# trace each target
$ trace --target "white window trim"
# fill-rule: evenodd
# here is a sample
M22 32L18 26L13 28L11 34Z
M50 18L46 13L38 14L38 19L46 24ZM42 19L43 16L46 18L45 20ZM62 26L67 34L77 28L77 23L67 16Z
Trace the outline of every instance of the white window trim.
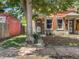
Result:
M51 19L53 18L49 17L45 19L45 29L47 30L52 30L52 26L50 29L47 28L47 20L49 19L53 20Z
M56 17L57 22L56 20L57 24L57 30L64 30L64 23L63 18L62 18L59 16ZM58 28L58 19L61 19L62 21L62 28Z

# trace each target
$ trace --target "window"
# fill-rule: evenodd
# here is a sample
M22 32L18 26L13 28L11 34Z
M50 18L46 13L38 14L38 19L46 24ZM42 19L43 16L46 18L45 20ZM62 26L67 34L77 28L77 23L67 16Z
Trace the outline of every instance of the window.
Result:
M46 18L46 35L51 35L52 33L52 18L48 18L47 20Z
M51 19L47 19L47 29L51 29L52 27L52 20Z
M62 28L62 19L58 19L57 22L58 20L58 28Z
M57 30L62 30L63 28L63 19L59 17L57 19Z

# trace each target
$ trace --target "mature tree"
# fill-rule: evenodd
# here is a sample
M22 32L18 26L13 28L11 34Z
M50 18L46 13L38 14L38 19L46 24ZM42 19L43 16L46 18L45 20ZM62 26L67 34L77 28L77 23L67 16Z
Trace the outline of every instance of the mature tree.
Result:
M38 13L39 15L39 13L48 14L57 12L65 10L73 4L74 0L3 0L5 1L6 5L6 7L13 8L18 8L22 10L23 11L25 16L27 20L27 28L28 36L28 40L32 40L32 14L34 13ZM0 1L4 1L2 0L0 0ZM21 8L21 7L22 7L23 8ZM33 10L33 13L32 12Z
M76 9L77 7L78 14L79 12L79 0L78 0L74 2L73 5Z
M4 4L0 2L0 13L3 12L4 12Z
M32 2L33 6L33 10L36 12L37 11L39 13L48 14L52 13L56 13L60 11L64 11L65 10L73 4L74 0L33 0L33 4Z
M29 44L31 42L32 43L33 42L32 38L33 40L32 35L32 0L21 0L21 4L24 11L25 17L26 15L27 23L27 28L28 34L27 32Z

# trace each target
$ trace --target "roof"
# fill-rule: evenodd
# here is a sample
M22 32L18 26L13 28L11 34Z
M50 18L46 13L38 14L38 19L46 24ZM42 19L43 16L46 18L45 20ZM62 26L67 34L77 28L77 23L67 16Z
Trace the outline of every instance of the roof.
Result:
M69 12L71 13L66 14L65 18L79 18L79 14L75 12Z

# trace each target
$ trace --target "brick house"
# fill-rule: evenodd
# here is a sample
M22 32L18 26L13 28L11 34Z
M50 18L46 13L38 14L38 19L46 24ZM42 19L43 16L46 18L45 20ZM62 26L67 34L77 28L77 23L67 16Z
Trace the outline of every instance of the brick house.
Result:
M52 32L55 33L59 33L59 34L61 33L66 34L64 33L71 34L78 34L79 32L79 15L76 10L77 9L71 8L69 9L68 10L64 12L60 12L52 15L53 16L43 16L39 17L36 21L36 26L37 32L41 32L43 34L51 34Z

